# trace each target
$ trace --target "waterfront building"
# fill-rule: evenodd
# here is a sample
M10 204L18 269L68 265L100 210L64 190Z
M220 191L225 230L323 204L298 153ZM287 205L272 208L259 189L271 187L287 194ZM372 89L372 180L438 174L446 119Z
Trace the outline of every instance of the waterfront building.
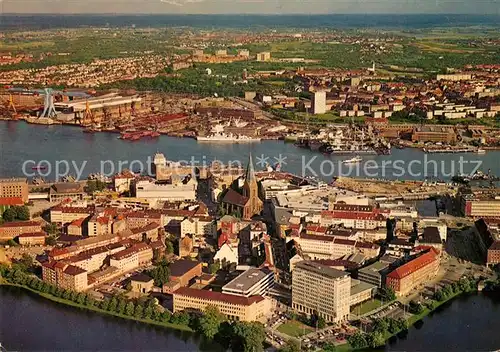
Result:
M0 178L0 202L2 198L20 198L22 202L20 205L29 201L29 197L28 182L26 178ZM18 203L14 205L19 205Z
M411 139L414 142L432 142L436 143L438 142L451 144L457 142L457 137L456 133L452 127L442 127L424 126L414 128Z
M397 297L405 296L421 285L425 284L433 278L438 273L440 261L439 253L434 247L429 247L425 253L421 254L387 274L386 282L386 286L393 289Z
M79 253L64 259L64 262L78 267L90 273L97 271L105 264L106 260L109 256L119 252L126 249L123 245L117 244L110 244L110 245L99 247L85 251Z
M264 296L273 286L275 281L274 272L267 268L258 269L256 268L250 268L222 287L222 292L224 293L247 297L258 295Z
M38 232L34 233L24 233L19 235L18 237L18 241L20 245L24 245L28 246L37 245L41 246L45 245L45 242L47 235L45 232Z
M348 273L325 266L320 264L308 261L304 261L296 264L292 274L292 307L295 311L308 315L317 314L322 317L328 322L332 322L336 323L347 320L350 312L351 279Z
M186 287L182 287L173 292L173 311L174 313L186 310L189 311L204 311L207 306L214 306L231 321L246 321L244 322L259 321L264 322L272 310L270 301L261 296L256 296L246 297L205 290L200 290Z
M83 291L87 289L88 285L87 271L78 267L62 262L50 261L42 264L42 277L44 281L61 288L77 291Z
M50 202L58 202L69 199L74 200L83 200L84 194L83 184L76 182L64 182L62 183L57 183L51 186L49 190L49 198Z
M131 291L134 292L144 294L148 293L152 291L154 286L154 279L153 279L147 275L140 273L133 275L130 279L131 287L132 287Z
M482 259L487 266L492 266L500 263L500 230L492 226L484 219L480 219L475 222L474 227L474 233L476 236L477 243Z
M36 221L20 221L16 222L7 222L0 225L0 241L7 241L16 237L24 233L38 233L42 231L42 228L40 223Z

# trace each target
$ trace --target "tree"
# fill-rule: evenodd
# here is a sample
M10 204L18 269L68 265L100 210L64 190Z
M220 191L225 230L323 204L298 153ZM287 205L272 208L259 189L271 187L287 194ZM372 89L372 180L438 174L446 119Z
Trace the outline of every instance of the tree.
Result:
M424 308L422 304L414 301L412 299L409 304L409 312L413 314L421 314L424 310Z
M188 313L184 311L180 311L182 312L176 312L170 317L170 321L175 324L188 326L190 322L190 317Z
M125 312L126 306L127 304L125 300L121 299L119 299L117 307L116 312L119 313L123 314Z
M18 243L13 240L14 239L10 239L7 241L7 245L11 247L14 247L18 246Z
M126 284L125 290L126 289L127 291L131 291L132 289L132 285L130 281Z
M167 323L171 321L172 316L166 309L164 312L160 314L160 318L162 322Z
M368 344L371 348L375 348L381 346L385 344L385 341L383 333L379 331L373 331L372 333L368 334L367 338L367 342Z
M321 316L319 316L317 322L317 328L322 329L326 327L326 323L324 318Z
M348 337L348 341L351 346L355 349L359 349L364 348L367 346L367 341L365 335L359 331L356 332L356 333Z
M384 287L386 288L381 289L379 294L384 301L392 301L396 299L396 297L395 293L393 289L389 287Z
M334 344L332 343L325 343L323 346L323 351L326 352L335 352L336 349Z
M289 339L286 344L286 346L280 349L280 352L300 352L301 350L301 348L300 344L297 340L293 339Z
M58 229L57 224L53 223L49 223L44 227L44 231L48 233L50 235L55 235L58 231Z
M16 216L16 219L19 220L23 221L30 220L30 214L29 209L27 206L23 205L24 206L20 206L14 207L15 212Z
M134 313L134 317L140 319L143 317L143 313L144 309L142 305L138 304L135 308Z
M15 220L17 215L16 212L13 207L8 207L3 213L2 217L5 222L11 222Z
M95 301L90 294L86 294L85 297L84 305L89 306L89 307L94 305L95 303Z
M56 245L57 240L56 239L54 236L48 236L46 239L46 243L47 245L52 246Z
M263 344L265 340L265 333L264 328L262 324L257 322L236 322L233 327L234 334L235 338L233 345L233 350L243 351L244 352L258 352L263 351Z
M125 308L125 314L129 316L133 316L134 315L135 307L133 302L128 302Z
M144 310L144 318L147 319L152 319L154 310L154 307L148 304Z
M174 247L171 241L170 240L166 240L166 245L165 252L168 254L173 254L174 252Z
M32 269L34 265L34 261L32 257L29 254L25 253L24 253L17 263L18 264L20 269L26 272Z
M220 263L219 261L212 263L209 266L209 270L211 274L213 274L218 273L216 272L220 270Z
M168 265L169 265L165 258L163 258L163 259L156 267L149 271L149 275L154 279L156 287L157 286L163 286L163 284L168 283L170 278L170 270Z
M438 301L440 302L444 300L445 300L446 297L443 291L444 290L437 290L434 294L434 298Z
M85 302L85 294L83 293L78 293L77 296L76 301L78 304L82 304L82 306Z
M200 332L207 338L211 340L217 333L219 329L220 325L224 320L224 316L221 314L216 306L209 305L205 309L204 313L199 320L199 324Z
M110 302L108 308L109 311L114 311L112 312L116 311L118 303L117 299L114 297L113 297Z
M109 299L104 299L100 304L100 308L107 311L109 307L109 303L110 303Z

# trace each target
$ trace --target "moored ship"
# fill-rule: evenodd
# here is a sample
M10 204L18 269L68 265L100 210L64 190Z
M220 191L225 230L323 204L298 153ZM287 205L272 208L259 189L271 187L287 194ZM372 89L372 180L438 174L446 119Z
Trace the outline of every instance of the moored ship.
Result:
M197 141L204 142L215 142L220 143L218 142L231 143L243 143L256 142L260 142L262 139L254 137L249 137L245 135L233 135L232 133L228 134L223 133L219 132L208 136L196 136Z

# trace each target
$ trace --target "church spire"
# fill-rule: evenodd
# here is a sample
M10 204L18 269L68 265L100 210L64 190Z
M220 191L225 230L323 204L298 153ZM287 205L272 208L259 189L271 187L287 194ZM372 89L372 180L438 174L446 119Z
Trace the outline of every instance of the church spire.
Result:
M247 182L254 181L256 181L255 172L252 158L252 154L250 152L249 156L249 160L246 172L245 178Z

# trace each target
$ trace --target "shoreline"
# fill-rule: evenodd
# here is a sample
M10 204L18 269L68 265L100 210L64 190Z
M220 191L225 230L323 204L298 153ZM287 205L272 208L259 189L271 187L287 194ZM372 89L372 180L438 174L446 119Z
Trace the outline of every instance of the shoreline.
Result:
M401 144L399 139L397 140L393 147L399 149L416 149L428 154L458 154L462 153L473 154L478 154L477 147L473 146L470 146L458 148L442 149L438 148L429 148L424 145L406 144ZM36 123L36 119L18 118L8 118L1 116L0 121L18 122L23 121L28 124L32 125L51 126L66 126L77 127L83 132L85 132L86 127L78 124L51 120L54 122L48 123L44 120ZM283 136L266 138L261 136L261 141L283 141L286 143L291 143L295 140L284 134ZM158 130L161 136L165 136L177 138L196 139L196 136L186 135L174 132L170 133L166 133ZM483 146L479 149L486 151L500 151L500 146ZM122 133L117 128L112 130L104 130L94 131L91 133L109 133L113 134ZM345 125L342 123L338 123L338 125ZM136 142L133 140L128 140L131 142Z
M437 303L435 303L432 309L425 307L423 311L419 314L413 315L409 318L406 321L408 325L407 329L402 329L393 333L387 332L384 336L385 343L383 346L379 346L379 348L386 347L389 343L391 339L395 337L399 339L398 335L404 332L408 333L410 328L415 326L414 325L418 322L427 317L432 313L436 312L440 307L449 302L451 302L457 298L475 293L479 294L481 292L473 290L474 291L463 292L459 292L455 293L449 297L445 300L441 301L433 301ZM348 341L343 344L335 345L337 351L346 352L366 350L371 348L366 346L362 348L353 348Z
M29 287L23 285L15 284L9 282L4 279L0 278L0 287L5 286L16 287L33 293L42 298L47 299L51 301L59 304L81 309L92 311L101 314L134 321L145 324L157 326L169 329L181 331L195 333L192 329L187 326L160 322L147 319L139 319L132 316L123 315L118 313L103 310L97 307L91 306L81 305L77 303L57 297L53 296L50 294L40 292Z

